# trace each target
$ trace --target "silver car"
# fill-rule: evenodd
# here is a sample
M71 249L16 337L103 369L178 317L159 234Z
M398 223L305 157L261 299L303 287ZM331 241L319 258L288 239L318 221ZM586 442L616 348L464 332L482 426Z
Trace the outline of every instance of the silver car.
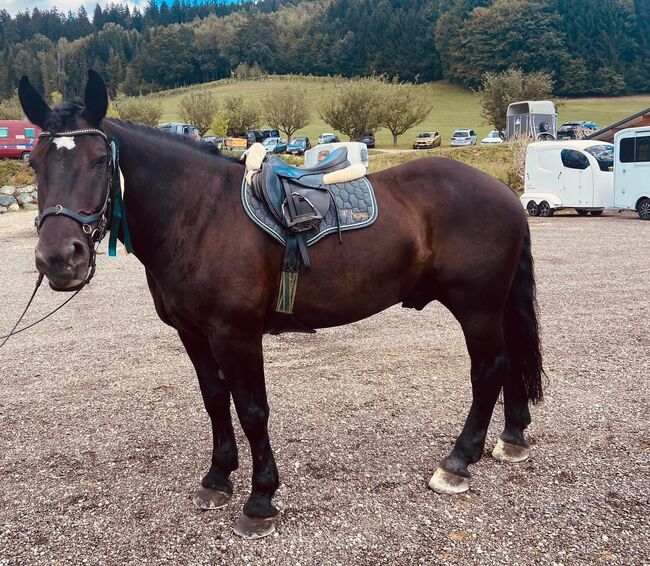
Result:
M474 130L468 129L461 129L455 131L452 135L451 142L451 146L469 146L477 144L477 135Z

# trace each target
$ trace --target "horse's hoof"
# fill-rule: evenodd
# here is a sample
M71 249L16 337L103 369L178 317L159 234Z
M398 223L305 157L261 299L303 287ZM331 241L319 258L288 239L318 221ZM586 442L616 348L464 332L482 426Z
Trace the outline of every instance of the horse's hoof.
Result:
M223 508L230 501L232 494L208 488L202 486L195 494L192 500L196 508L203 510L211 510Z
M271 534L275 531L275 525L279 515L267 518L255 518L242 513L236 523L233 529L235 533L243 538L250 539L256 539L263 538Z
M505 442L501 439L499 439L491 455L498 461L503 462L516 463L526 461L530 455L530 448L517 445Z
M468 478L454 474L438 467L428 484L429 488L439 494L458 494L468 491L470 486Z

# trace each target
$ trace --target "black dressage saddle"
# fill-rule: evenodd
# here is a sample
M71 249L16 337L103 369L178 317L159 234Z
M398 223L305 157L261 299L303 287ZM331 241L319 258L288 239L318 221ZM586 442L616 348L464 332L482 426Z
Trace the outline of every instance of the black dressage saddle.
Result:
M347 155L347 148L338 148L318 164L310 168L300 168L289 165L280 158L276 157L267 158L262 165L261 172L253 177L252 187L258 197L264 201L278 222L291 232L304 232L317 227L333 201L324 179L324 175L347 168L350 164ZM309 266L308 256L302 256L305 266Z

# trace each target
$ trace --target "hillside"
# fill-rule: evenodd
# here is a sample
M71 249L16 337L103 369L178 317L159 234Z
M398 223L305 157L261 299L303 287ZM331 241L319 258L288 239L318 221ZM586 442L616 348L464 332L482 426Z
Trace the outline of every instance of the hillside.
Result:
M157 93L153 98L161 103L163 111L161 121L179 121L178 104L184 95L195 88L209 90L221 103L227 96L240 95L247 99L259 101L269 93L277 93L287 85L304 90L312 111L312 123L296 135L306 135L313 141L323 132L332 130L318 115L318 109L321 103L334 93L341 79L291 76L280 76L251 81L239 81L225 80ZM474 128L481 139L493 128L485 124L481 116L480 98L469 90L442 80L417 87L433 102L433 109L423 123L399 138L399 148L409 148L413 137L421 130L437 130L443 135L443 145L448 145L453 130L459 128ZM579 99L555 99L559 106L559 123L571 120L591 120L605 126L650 106L650 94L626 97ZM392 141L388 130L380 130L376 136L378 148L392 148Z

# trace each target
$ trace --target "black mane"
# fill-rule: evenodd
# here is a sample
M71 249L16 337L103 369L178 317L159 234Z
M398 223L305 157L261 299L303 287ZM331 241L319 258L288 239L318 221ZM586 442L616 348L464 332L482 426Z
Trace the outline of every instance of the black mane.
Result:
M239 163L242 163L241 158L226 156L213 144L196 141L184 135L173 134L157 128L143 124L112 118L109 121L128 129L137 131L152 136L165 145L174 144L183 146L188 149L212 156Z

